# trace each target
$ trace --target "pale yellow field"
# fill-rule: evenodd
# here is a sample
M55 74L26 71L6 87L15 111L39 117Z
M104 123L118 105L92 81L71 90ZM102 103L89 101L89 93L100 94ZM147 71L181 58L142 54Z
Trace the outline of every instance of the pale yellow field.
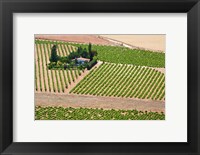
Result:
M105 40L107 38L112 39L118 41L134 46L141 48L147 49L148 50L161 51L165 52L166 36L164 35L100 35L102 38L103 36Z

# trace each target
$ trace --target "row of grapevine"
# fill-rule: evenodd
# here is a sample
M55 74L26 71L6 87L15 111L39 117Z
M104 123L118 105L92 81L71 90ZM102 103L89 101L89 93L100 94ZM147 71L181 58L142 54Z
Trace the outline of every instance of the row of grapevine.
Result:
M58 45L58 55L63 56L67 56L70 52L75 51L76 51L77 47L70 44L66 42L59 41L55 41L47 40L36 39L35 42L35 44L45 44L54 45Z
M59 45L58 46L57 54L61 56L67 56L68 54L76 49L76 47L62 43L58 42L44 41L37 41L35 45L35 90L39 92L63 92L63 93L70 87L68 86L72 84L72 82L76 82L76 79L82 74L80 70L76 69L64 70L65 69L59 70L48 70L47 65L49 62L49 60L51 52L51 47L55 44Z
M145 111L145 112L134 110L117 110L111 109L113 110L97 109L99 108L94 109L90 108L76 108L68 107L70 108L58 107L46 107L36 106L35 111L35 119L38 120L164 120L165 118L165 114L161 112L162 113L154 112L149 112Z
M113 63L126 64L131 64L139 66L160 67L165 67L165 53L163 53L148 51L135 49L131 49L126 47L115 46L99 45L92 45L93 50L97 50L98 54L98 59L102 61ZM76 46L81 46L82 48L86 48L89 46L86 44L72 44L71 42L71 45Z
M106 63L101 66L94 72L92 72L87 76L71 90L72 93L83 94L95 95L100 96L108 96L137 98L159 100L165 100L165 79L164 74L160 72L150 68L123 64ZM51 51L51 47L56 43L58 46L58 55L62 56L66 56L72 51L77 47L75 47L63 42L56 42L37 40L35 47L36 51L35 78L35 87L36 91L49 92L64 92L69 86L73 82L75 82L82 73L80 70L51 70L51 71L47 69L47 64L49 63L49 59ZM96 46L106 51L109 46ZM117 50L122 47L111 47ZM120 50L127 50L125 47Z
M98 59L102 61L113 63L127 64L131 64L139 66L159 67L165 67L165 53L154 52L150 51L134 49L130 49L126 47L115 46L101 45L92 45L93 50L97 50L98 54ZM60 49L60 51L65 48L62 48L63 45L67 45L68 49L68 50L73 51L79 46L83 48L88 48L88 45L86 44L70 43L58 41L52 41L40 40L36 40L36 43L41 43L39 44L50 42L48 43L54 44L58 44Z
M164 100L165 96L164 97L165 91L165 78L164 74L152 68L136 66L132 65L127 65L107 63L103 63L99 68L92 72L91 72L80 82L70 91L70 93L83 94L87 95L108 96L118 97L135 98L147 99L158 100Z

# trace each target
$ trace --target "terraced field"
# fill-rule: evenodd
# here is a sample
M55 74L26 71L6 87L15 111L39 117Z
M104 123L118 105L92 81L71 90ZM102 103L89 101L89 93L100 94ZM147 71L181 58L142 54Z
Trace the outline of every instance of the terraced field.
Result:
M108 63L105 63L95 70L91 71L88 75L71 90L70 93L90 95L103 96L112 96L117 97L134 98L146 99L159 100L165 100L165 75L162 73L152 68L136 66L132 65Z
M66 56L71 52L76 50L76 47L70 45L64 44L66 43L48 41L36 40L35 45L35 62L36 60L35 67L35 90L38 92L52 92L65 93L72 85L74 83L78 80L80 80L80 76L85 73L84 72L77 69L73 70L48 70L47 65L49 63L49 59L51 52L51 48L54 44L58 44L58 52L57 54L61 56Z

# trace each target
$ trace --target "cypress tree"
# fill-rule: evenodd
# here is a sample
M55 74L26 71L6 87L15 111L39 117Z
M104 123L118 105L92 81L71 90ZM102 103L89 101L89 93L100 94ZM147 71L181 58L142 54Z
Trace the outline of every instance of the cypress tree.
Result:
M89 42L88 48L89 54L91 52L92 48L91 42L90 44Z
M88 48L89 56L91 61L93 59L92 52L92 47L91 43L89 43Z
M51 53L50 62L56 62L57 64L58 59L57 50L57 46L55 45L54 44L51 50Z

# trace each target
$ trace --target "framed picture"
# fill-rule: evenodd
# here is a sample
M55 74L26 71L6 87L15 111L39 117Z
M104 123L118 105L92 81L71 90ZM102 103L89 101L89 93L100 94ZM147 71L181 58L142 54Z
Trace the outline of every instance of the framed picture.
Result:
M37 34L35 37L35 89L34 97L35 105L35 120L165 120L165 40L166 36L162 34L147 35L143 34L138 35L128 34L129 35L119 34L110 35L104 34L84 34L80 35L74 34L59 34L49 35Z
M72 153L81 154L89 153L108 154L124 154L128 153L135 154L200 154L200 139L199 114L200 110L198 101L199 85L198 56L199 46L199 4L198 0L190 1L181 0L177 1L138 1L132 0L128 1L116 0L110 1L96 0L92 1L46 0L41 1L33 0L24 1L20 0L1 0L0 5L1 14L0 37L0 63L0 81L1 129L0 146L2 154L68 154Z

